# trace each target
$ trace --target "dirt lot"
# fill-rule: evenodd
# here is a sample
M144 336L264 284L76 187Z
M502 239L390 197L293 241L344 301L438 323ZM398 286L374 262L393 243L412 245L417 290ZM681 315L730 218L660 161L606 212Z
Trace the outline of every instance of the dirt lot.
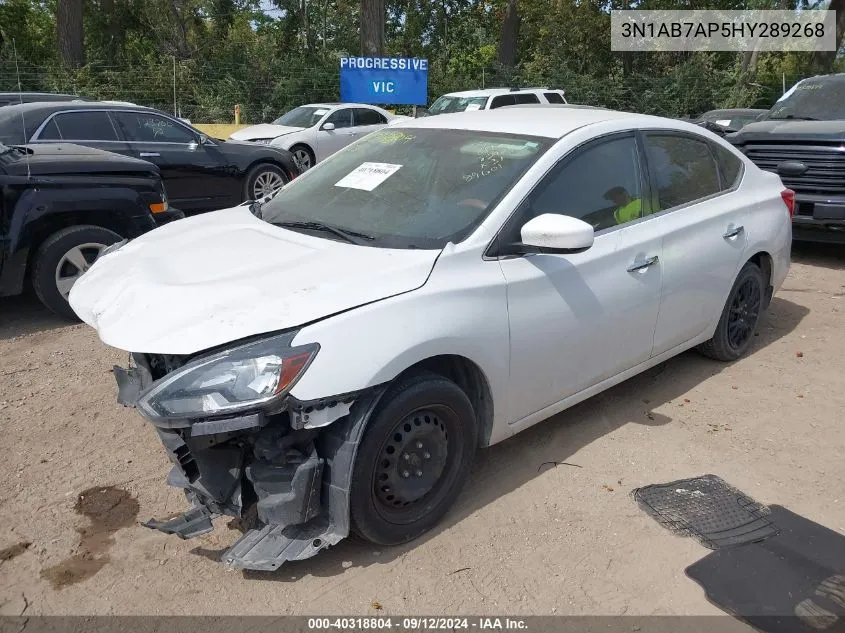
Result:
M697 584L684 576L684 568L708 552L692 540L671 536L637 508L628 495L633 487L714 472L764 503L779 504L845 535L845 433L841 430L845 396L845 248L809 246L796 250L792 272L762 323L753 353L736 364L721 365L689 352L478 455L469 486L440 529L405 547L380 549L350 539L310 560L286 565L278 573L244 573L226 569L214 560L237 535L221 518L214 533L187 542L148 530L137 522L183 509L183 498L162 483L170 466L151 429L134 411L117 406L110 366L126 361L124 353L103 346L87 326L58 323L29 298L0 300L0 424L3 430L0 501L0 614L445 614L717 614ZM551 461L578 465L542 466Z

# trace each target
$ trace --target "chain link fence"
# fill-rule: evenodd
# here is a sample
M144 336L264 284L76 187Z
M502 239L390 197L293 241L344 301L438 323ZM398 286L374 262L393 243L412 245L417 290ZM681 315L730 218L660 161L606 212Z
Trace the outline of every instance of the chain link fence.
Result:
M93 99L126 101L167 111L197 123L231 123L234 119L234 105L239 104L242 123L268 122L291 108L304 103L339 100L339 71L336 60L313 62L290 60L264 68L250 63L226 65L205 63L201 60L149 63L137 66L90 65L74 71L48 66L22 65L0 60L0 92L17 91L19 81L22 90L70 93ZM728 72L697 68L693 65L680 66L670 74L658 77L642 75L595 77L560 70L552 73L505 73L493 68L462 75L450 73L433 62L429 71L429 103L445 92L491 87L544 86L564 89L570 102L673 117L693 116L718 107L769 107L802 76L781 76L769 79L769 83L741 82ZM397 112L408 113L410 107L398 107Z

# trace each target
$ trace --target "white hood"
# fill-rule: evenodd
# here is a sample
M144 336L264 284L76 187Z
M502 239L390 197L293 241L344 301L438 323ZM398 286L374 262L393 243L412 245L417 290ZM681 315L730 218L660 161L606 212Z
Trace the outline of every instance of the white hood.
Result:
M253 216L246 205L171 222L102 257L74 284L68 301L81 319L96 329L102 342L123 350L148 353L189 354L253 335L299 326L358 306L422 287L440 251L387 249L349 244L277 228Z
M248 141L256 139L270 139L290 133L301 131L306 128L298 127L294 127L270 124L260 124L241 129L232 133L229 138L233 140Z

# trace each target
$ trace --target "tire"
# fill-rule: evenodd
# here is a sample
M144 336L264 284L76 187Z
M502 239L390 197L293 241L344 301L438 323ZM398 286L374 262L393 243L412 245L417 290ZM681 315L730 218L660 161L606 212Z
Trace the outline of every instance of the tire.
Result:
M296 144L289 149L289 150L301 172L303 172L315 165L316 159L313 151L307 146L303 144Z
M46 307L61 317L71 320L79 320L67 301L67 295L76 279L87 270L104 248L123 239L120 235L102 227L90 225L79 225L63 229L49 236L39 247L35 257L31 278L36 295Z
M762 312L765 284L761 270L754 262L748 262L741 270L731 290L715 332L713 338L698 346L698 351L706 356L719 361L733 361L744 355L750 347L754 338L754 334Z
M249 171L245 180L244 196L244 200L256 200L268 195L290 181L290 177L282 168L277 165L269 163L259 163Z
M433 373L421 373L403 380L386 394L378 411L365 430L354 464L350 500L350 512L353 531L362 538L378 545L395 545L410 541L432 528L447 512L459 494L467 478L476 447L478 432L475 413L465 393L453 382Z

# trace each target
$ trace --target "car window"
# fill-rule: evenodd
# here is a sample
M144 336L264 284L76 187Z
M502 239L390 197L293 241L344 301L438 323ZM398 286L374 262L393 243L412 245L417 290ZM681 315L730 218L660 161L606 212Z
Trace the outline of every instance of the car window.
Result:
M717 165L708 143L703 140L697 140L689 137L666 134L647 134L647 150L650 167L657 187L658 209L664 210L688 203L717 193L721 190Z
M456 112L469 111L484 109L489 97L461 97L444 95L437 99L428 110L430 115Z
M547 92L543 94L549 103L559 104L563 104L564 100L562 96L558 93L551 92Z
M137 112L122 112L118 111L110 113L117 125L127 140L135 142L153 142L186 143L197 142L196 137L192 132L173 120L153 113Z
M77 111L58 114L53 119L54 126L50 129L51 137L40 135L38 139L61 140L100 141L98 140L113 141L119 140L115 130L106 112Z
M336 129L352 127L352 108L344 108L333 111L324 123L333 123Z
M354 112L356 126L365 126L385 124L387 123L387 119L383 115L376 111L368 108L356 108Z
M50 119L41 131L38 138L42 140L61 140L62 138L57 125L56 126L55 118Z
M572 158L567 158L546 177L530 196L528 212L522 223L534 217L548 213L562 214L580 219L594 226L597 231L636 220L644 215L641 184L642 180L637 145L632 135L603 142L576 153Z
M536 94L532 93L519 93L514 95L515 104L523 104L540 103L539 99Z
M493 98L491 102L490 109L493 109L506 106L515 105L516 101L513 94L508 94L504 95L500 95Z
M732 188L736 186L741 178L742 169L743 165L740 159L727 149L719 145L710 144L715 154L721 173L721 189L724 191Z

